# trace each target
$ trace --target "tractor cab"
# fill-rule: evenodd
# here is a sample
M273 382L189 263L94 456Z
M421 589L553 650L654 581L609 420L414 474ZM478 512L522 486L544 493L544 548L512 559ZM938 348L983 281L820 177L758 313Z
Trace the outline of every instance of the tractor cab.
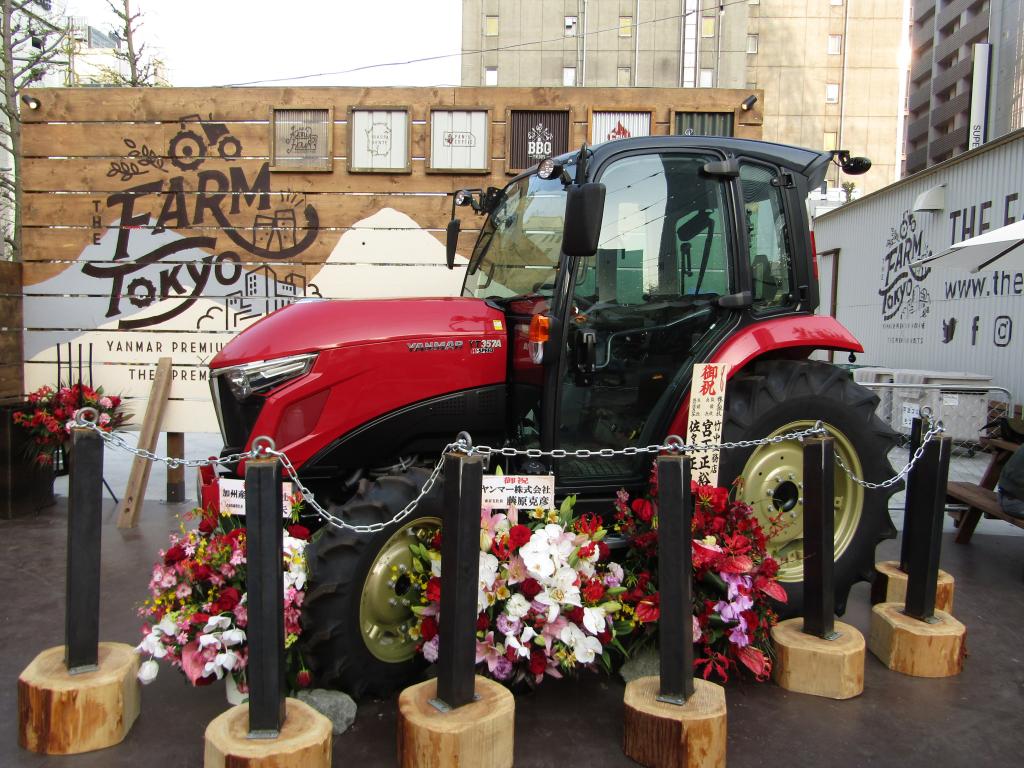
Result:
M674 429L686 435L684 425L672 423L687 400L693 363L707 360L739 327L783 315L813 313L818 301L805 204L808 187L818 185L834 155L759 142L714 138L656 137L607 143L548 160L499 191L463 192L458 202L489 213L468 264L462 295L484 300L506 312L511 339L510 388L510 434L514 445L546 449L619 449L656 444ZM650 458L618 454L597 459L561 459L555 470L567 492L600 486L612 490L644 476Z

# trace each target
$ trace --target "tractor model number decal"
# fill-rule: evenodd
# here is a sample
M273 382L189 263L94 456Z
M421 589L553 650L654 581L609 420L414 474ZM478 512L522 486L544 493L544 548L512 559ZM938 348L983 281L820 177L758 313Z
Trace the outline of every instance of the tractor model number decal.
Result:
M429 341L407 342L407 346L410 352L441 351L446 351L459 350L463 348L464 342L460 340L456 341L448 340L450 341Z
M474 339L470 341L470 353L474 355L483 354L490 354L502 347L501 339Z

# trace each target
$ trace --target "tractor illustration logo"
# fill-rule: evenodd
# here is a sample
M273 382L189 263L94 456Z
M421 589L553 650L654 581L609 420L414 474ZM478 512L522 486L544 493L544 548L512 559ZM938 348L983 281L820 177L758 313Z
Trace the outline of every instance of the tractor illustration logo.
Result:
M179 118L180 131L170 140L168 151L172 164L183 171L195 171L209 155L214 155L227 160L237 159L241 153L241 144L223 123L212 122L212 115L208 116L211 122L202 122L201 115L196 114Z

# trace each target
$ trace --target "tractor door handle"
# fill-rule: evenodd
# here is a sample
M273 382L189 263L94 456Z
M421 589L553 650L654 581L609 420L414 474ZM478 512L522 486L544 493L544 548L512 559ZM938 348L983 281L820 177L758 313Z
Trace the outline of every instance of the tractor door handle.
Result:
M591 329L580 329L576 331L575 348L575 373L576 383L581 386L589 386L592 382L592 377L596 370L596 357L597 339L596 332Z

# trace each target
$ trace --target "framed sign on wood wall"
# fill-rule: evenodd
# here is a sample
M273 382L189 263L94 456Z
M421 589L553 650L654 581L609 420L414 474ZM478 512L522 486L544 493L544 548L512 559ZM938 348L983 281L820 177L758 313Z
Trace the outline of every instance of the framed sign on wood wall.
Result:
M570 123L570 109L554 110L509 109L506 120L507 130L506 173L515 174L531 167L545 158L558 155L568 151Z
M490 173L490 109L466 109L456 110L433 108L430 112L430 143L428 171L442 173Z
M650 136L652 132L653 116L653 110L631 111L595 109L590 110L590 143L594 144L622 138Z
M313 109L272 108L270 118L271 171L332 172L333 148L333 107Z
M374 108L350 107L349 112L349 172L411 173L410 115L408 107L380 107Z

